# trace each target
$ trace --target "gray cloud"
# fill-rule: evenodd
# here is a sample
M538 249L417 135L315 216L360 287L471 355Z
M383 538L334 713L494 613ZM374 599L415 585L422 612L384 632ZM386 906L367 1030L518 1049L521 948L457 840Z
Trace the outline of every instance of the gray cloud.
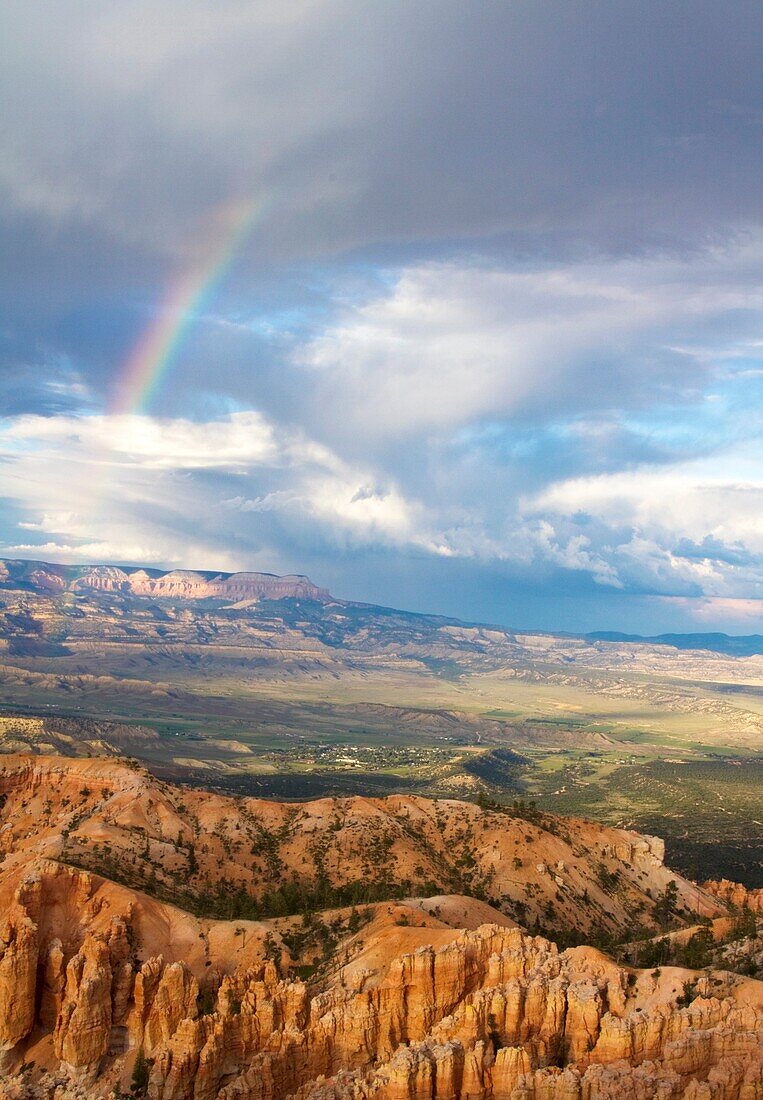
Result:
M233 0L189 5L182 0L106 5L90 0L67 3L9 0L1 13L7 53L4 68L3 180L13 209L41 212L55 222L95 223L123 240L172 250L193 246L189 231L215 202L233 195L271 194L275 204L260 243L277 253L307 256L375 243L461 239L507 232L582 235L621 250L651 241L704 240L710 228L759 220L760 122L763 104L757 49L763 16L755 3L611 3L604 8L580 2L459 4L300 2L283 7Z
M229 296L240 305L281 276L272 263L334 263L349 249L369 260L394 252L405 259L475 245L502 256L536 257L594 248L624 254L650 247L690 250L759 220L763 92L756 50L763 16L753 3L611 3L605 7L561 0L539 5L491 2L479 5L302 1L282 7L242 0L187 4L184 0L138 0L126 6L93 0L9 0L0 13L4 50L0 87L6 109L0 122L0 231L6 267L6 301L12 323L56 336L97 375L114 369L113 352L123 353L141 319L130 316L129 303L152 303L166 281L199 249L211 210L232 197L262 197L269 205L242 256ZM95 327L82 299L95 306L114 343L77 340L71 329Z

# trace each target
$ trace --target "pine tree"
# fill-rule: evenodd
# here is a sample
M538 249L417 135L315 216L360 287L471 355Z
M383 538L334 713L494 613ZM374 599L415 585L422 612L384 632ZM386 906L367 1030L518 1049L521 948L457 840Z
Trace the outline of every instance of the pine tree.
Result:
M134 1095L139 1096L145 1094L148 1085L149 1077L149 1065L142 1048L138 1048L132 1074L131 1089Z

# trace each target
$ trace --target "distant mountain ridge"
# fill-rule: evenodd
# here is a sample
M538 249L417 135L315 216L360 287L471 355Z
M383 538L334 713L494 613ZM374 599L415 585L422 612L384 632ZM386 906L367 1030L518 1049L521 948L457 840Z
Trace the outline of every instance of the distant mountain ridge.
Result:
M327 589L315 585L307 576L298 574L284 575L248 571L232 572L182 569L166 570L142 566L93 565L70 565L23 559L0 559L0 590L14 590L52 597L66 593L103 592L118 595L182 601L220 599L234 603L247 601L297 599L369 610L383 616L434 626L450 625L456 628L496 631L506 640L515 640L524 635L554 638L578 638L591 644L604 643L669 646L681 650L704 650L732 656L751 656L763 654L763 634L736 636L720 632L668 633L648 636L615 631L601 631L584 633L552 632L530 628L520 629L459 619L455 617L412 612L355 601L336 600Z
M318 587L303 575L278 575L254 572L223 572L188 570L165 571L141 567L123 567L107 565L63 565L39 561L0 559L0 588L24 588L41 593L54 595L68 591L94 590L153 598L194 599L219 598L233 600L299 598L323 601L331 598L327 590Z
M757 634L742 636L734 636L719 632L697 633L668 633L651 636L643 636L612 631L591 632L582 636L590 641L612 642L661 645L665 645L680 649L696 650L701 649L736 656L750 656L763 654L763 635Z

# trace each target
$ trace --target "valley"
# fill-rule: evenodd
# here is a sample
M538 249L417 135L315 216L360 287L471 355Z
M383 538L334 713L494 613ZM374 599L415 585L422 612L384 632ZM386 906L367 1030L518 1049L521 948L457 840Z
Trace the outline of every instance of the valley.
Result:
M687 635L672 642L533 634L337 600L305 578L269 578L263 574L224 575L59 567L43 563L5 562L0 583L0 746L5 750L134 756L166 778L225 792L282 798L397 792L475 798L480 791L509 801L520 796L550 811L571 812L665 836L672 864L688 873L732 876L752 887L763 886L763 823L756 812L763 755L763 657L754 638L737 647L721 640L701 639L716 649L690 649Z

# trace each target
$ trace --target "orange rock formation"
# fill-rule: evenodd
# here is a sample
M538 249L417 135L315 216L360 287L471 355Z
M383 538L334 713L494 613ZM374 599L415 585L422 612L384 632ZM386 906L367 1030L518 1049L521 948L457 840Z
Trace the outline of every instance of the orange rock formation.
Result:
M763 889L749 890L741 884L724 879L718 881L709 881L703 884L703 889L709 893L738 909L748 908L753 913L763 914Z
M425 820L436 811L422 799L324 800L299 807L231 799L159 785L143 772L106 762L16 757L0 761L1 822L0 927L0 1098L106 1097L118 1086L126 1089L138 1050L149 1059L148 1096L153 1100L573 1100L686 1097L692 1100L747 1100L763 1096L763 983L725 972L641 971L624 968L590 946L561 951L545 938L528 934L482 900L448 897L379 903L366 909L367 923L348 932L336 954L309 984L295 976L283 932L291 918L222 922L192 915L168 903L61 861L75 837L79 856L110 844L128 873L142 865L131 856L148 851L155 873L189 875L181 854L199 821L198 862L219 882L245 870L258 862L249 839L278 824L283 857L291 868L317 850L325 873L355 875L380 815L388 831L398 825L383 854L401 872L411 859L438 861ZM521 832L539 851L522 880L540 893L548 876L587 884L589 898L613 923L638 894L646 900L671 878L653 841L579 822ZM529 824L456 803L438 807L444 843L475 843L494 870L491 882L499 896L507 895L510 870L503 846ZM725 902L673 875L681 893L714 914L724 911ZM599 904L603 865L616 898ZM200 836L223 838L205 854ZM327 838L339 844L335 862Z

